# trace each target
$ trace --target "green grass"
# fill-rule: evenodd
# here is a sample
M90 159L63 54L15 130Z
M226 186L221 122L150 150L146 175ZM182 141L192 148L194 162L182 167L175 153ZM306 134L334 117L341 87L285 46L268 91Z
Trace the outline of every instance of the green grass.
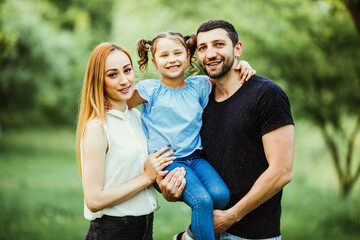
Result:
M88 228L89 222L83 218L83 200L82 185L77 173L77 167L75 157L75 143L73 131L68 129L36 129L38 130L14 131L5 132L0 141L0 239L79 239L83 239ZM159 202L163 207L155 213L154 239L168 239L176 231L181 231L186 228L189 220L190 212L189 208L183 203L168 203L159 196Z
M49 128L20 131L5 131L0 140L0 239L83 239L88 228L89 222L83 218L83 197L81 183L76 170L74 130ZM360 238L360 200L359 182L353 191L351 196L345 200L339 197L338 187L334 171L319 134L310 126L300 123L297 127L297 145L293 180L285 189L283 198L282 233L284 240L323 239L332 240L339 239L354 240ZM171 239L172 235L185 229L190 220L190 210L184 203L168 203L159 195L160 209L155 212L154 239Z

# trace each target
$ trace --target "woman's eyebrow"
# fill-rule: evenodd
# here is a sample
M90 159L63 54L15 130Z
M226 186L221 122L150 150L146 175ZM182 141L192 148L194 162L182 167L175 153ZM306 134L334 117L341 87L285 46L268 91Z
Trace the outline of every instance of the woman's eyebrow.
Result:
M105 74L106 73L110 71L116 71L117 69L116 68L113 68L111 69L106 70Z

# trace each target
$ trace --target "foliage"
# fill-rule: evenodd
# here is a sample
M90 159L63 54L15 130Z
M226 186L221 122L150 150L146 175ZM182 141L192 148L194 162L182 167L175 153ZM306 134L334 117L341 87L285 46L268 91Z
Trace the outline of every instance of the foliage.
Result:
M12 0L1 4L0 25L0 82L0 124L16 126L36 122L73 123L77 107L76 99L79 94L82 77L84 73L88 54L93 45L103 39L111 25L111 15L103 11L98 11L94 2L82 1L26 1ZM111 6L111 1L104 2ZM27 122L23 123L25 114Z
M269 8L269 15L275 15L282 20L281 24L277 23L270 23L269 28L276 24L277 32L274 36L273 33L260 37L254 33L254 38L262 47L258 49L265 55L271 57L273 77L285 80L288 92L296 112L296 116L305 118L313 123L321 129L326 144L330 152L344 197L349 194L354 184L360 176L360 165L359 156L355 146L360 129L360 67L360 62L355 60L360 56L360 39L346 10L339 8L335 8L323 2L306 2L300 1L288 3L281 1L272 1L280 5L273 4L274 8ZM342 151L341 145L345 146ZM291 10L296 7L296 11Z
M150 39L162 31L172 30L187 34L194 33L200 24L209 19L224 19L234 24L244 45L242 58L247 60L256 68L257 72L274 80L286 90L291 100L295 118L305 118L315 124L322 130L325 141L331 154L344 195L348 194L360 175L359 145L360 115L360 63L358 59L360 55L359 38L347 9L353 14L349 6L357 6L359 0L270 0L266 1L234 0L223 1L185 0L180 2L161 0L141 0L135 1L117 0L94 1L82 0L1 0L0 5L0 126L11 127L49 123L74 125L77 108L77 100L89 55L94 46L103 41L110 41L119 43L129 50L136 62L135 43L141 38ZM148 75L139 77L159 78L150 64Z

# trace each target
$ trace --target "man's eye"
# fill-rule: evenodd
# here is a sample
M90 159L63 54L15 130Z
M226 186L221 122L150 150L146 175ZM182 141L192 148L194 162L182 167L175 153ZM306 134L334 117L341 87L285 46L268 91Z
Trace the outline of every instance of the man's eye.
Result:
M205 47L202 47L198 48L198 51L201 51L205 49Z

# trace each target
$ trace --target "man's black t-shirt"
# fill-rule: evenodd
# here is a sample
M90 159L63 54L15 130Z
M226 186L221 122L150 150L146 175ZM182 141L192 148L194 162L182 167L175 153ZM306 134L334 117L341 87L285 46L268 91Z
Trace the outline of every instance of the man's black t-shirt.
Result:
M293 124L288 98L282 89L272 81L256 74L235 93L229 98L222 102L215 102L213 92L210 94L208 104L203 113L203 126L201 132L202 143L206 157L209 162L221 176L229 188L231 195L230 202L228 207L235 205L243 196L247 194L260 175L266 170L268 166L263 147L262 136L269 132L286 125ZM280 235L281 195L282 197L282 190L269 200L247 215L240 221L232 226L227 232L240 237L254 239L275 237Z

